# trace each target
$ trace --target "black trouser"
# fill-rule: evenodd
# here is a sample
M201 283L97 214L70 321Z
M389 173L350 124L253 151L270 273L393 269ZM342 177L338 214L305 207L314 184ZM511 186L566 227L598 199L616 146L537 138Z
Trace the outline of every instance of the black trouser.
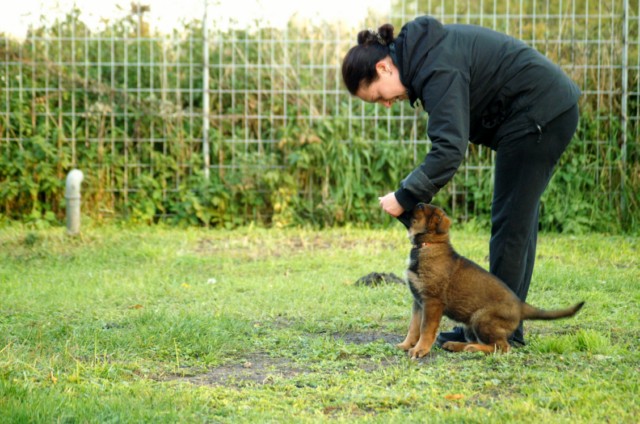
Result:
M522 301L526 300L532 275L535 259L538 228L538 215L541 197L550 180L556 164L572 138L576 130L579 116L578 107L574 106L551 121L538 133L511 140L503 140L496 151L494 189L491 216L492 227L490 245L490 272L505 282ZM512 338L516 342L524 343L522 322Z

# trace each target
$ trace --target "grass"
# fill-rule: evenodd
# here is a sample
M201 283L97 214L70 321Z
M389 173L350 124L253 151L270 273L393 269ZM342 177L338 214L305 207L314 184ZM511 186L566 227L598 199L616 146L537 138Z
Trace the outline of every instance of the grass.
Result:
M572 320L527 323L528 346L505 355L452 354L436 349L421 361L411 361L393 346L404 338L410 314L411 296L406 288L397 284L357 288L355 279L374 270L403 275L409 246L398 225L388 230L268 230L247 228L235 231L149 227L132 228L113 226L85 228L81 238L65 238L62 229L31 230L17 225L0 229L0 422L321 422L325 421L390 422L635 422L640 411L638 340L640 336L640 248L636 237L593 234L576 237L542 234L529 302L550 309L586 299L586 307ZM485 233L459 229L452 234L457 251L486 267L487 237Z

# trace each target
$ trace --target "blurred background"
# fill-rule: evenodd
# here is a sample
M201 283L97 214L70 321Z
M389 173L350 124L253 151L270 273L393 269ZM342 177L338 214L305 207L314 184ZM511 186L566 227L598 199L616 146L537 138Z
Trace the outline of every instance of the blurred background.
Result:
M640 228L640 158L639 133L640 68L638 18L639 1L539 0L471 1L392 0L303 2L297 1L217 0L63 1L21 0L0 15L0 224L16 220L39 226L58 225L64 218L64 177L75 167L84 171L82 212L95 221L124 220L149 224L157 222L231 228L252 223L272 227L307 225L318 227L353 225L375 227L397 224L378 209L377 196L396 189L399 183L428 153L427 114L404 103L388 109L352 98L342 84L340 72L341 59L356 40L357 31L391 22L398 33L403 23L427 13L446 23L466 23L485 26L520 38L561 65L582 90L580 127L542 202L541 229L576 233L588 231L637 232ZM492 151L470 144L467 157L455 178L434 200L459 221L488 228L492 188Z

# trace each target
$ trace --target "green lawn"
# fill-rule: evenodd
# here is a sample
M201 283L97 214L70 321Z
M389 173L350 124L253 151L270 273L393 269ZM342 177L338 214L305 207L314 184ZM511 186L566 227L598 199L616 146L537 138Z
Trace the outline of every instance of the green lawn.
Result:
M319 422L332 420L352 422L430 422L632 423L640 417L640 353L640 244L635 237L598 235L576 236L542 235L529 301L542 308L563 307L585 299L586 305L574 319L527 323L528 345L506 355L454 354L437 349L421 361L413 361L393 346L404 338L410 317L411 295L400 283L373 287L355 287L355 279L374 270L403 275L410 246L399 224L386 231L344 229L327 231L242 229L235 231L155 227L123 228L112 226L85 229L81 238L68 239L62 229L31 230L21 227L0 228L0 422ZM457 251L486 267L488 234L456 229L451 236Z

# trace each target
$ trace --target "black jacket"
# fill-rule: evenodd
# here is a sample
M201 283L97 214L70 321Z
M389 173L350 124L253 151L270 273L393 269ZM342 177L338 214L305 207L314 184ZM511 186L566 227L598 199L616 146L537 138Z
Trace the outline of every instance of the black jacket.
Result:
M412 107L419 99L428 116L428 134L432 147L421 165L405 178L395 196L407 212L419 202L430 202L434 195L452 178L462 161L469 141L498 149L499 144L532 132L542 132L548 122L577 103L581 91L560 68L532 47L507 35L483 27L455 24L443 25L433 18L424 16L407 23L390 46L391 56L400 73L401 82L407 89Z

